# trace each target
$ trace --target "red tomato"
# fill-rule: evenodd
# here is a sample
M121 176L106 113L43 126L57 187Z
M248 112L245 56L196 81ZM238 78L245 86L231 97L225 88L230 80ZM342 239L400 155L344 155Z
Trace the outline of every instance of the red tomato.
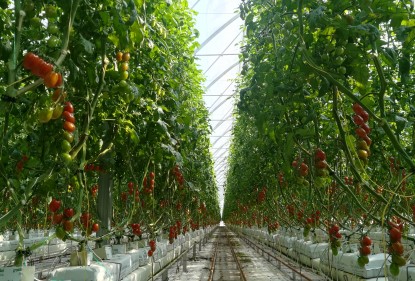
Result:
M362 256L366 256L370 255L371 251L370 247L368 246L364 246L360 248L360 253Z
M153 251L151 250L152 249L148 250L148 255L150 258L153 254Z
M369 119L369 115L364 109L359 115L361 116L364 122L367 122Z
M298 166L298 163L295 159L292 163L292 167L295 168Z
M402 243L398 242L394 242L393 244L392 242L392 249L393 253L399 255L399 256L403 255L404 251L404 247Z
M358 129L357 127L355 131L356 133L360 138L365 139L367 136L366 132L363 128L359 127Z
M23 64L24 68L28 70L32 70L35 66L36 67L39 62L39 58L40 59L38 56L31 52L28 52L25 56L23 60Z
M149 242L149 246L152 248L155 247L156 243L154 240L150 240Z
M92 232L98 232L99 230L99 224L98 223L94 223L91 228Z
M149 177L150 175L150 179L154 179L155 177L155 173L154 172L150 172Z
M42 60L39 64L37 68L37 70L35 74L33 71L33 74L42 78L45 78L53 69L53 65L46 62Z
M354 103L352 107L354 112L358 115L362 115L361 114L364 110L360 104L356 103Z
M365 131L367 135L370 134L371 130L371 128L365 123L363 123L360 127L365 130Z
M61 223L63 218L63 214L56 214L56 212L53 216L53 224L59 224Z
M368 236L364 236L361 241L361 244L364 246L370 246L372 243L372 241L370 237Z
M402 236L401 232L398 228L394 227L393 227L389 230L389 234L391 242L396 242L400 241Z
M132 182L128 182L128 188L130 189L134 188L134 183Z
M320 161L316 162L315 166L316 166L317 169L324 169L328 167L326 166L328 166L326 161L322 160L324 161Z
M53 198L49 205L49 209L51 212L55 212L60 208L61 202L62 201L59 201L54 198Z
M364 125L364 121L363 118L359 115L355 114L353 117L353 120L356 125L361 126L363 123Z
M64 122L64 126L63 126L66 131L71 132L75 131L76 128L74 124L70 122L66 121Z
M325 152L320 149L321 148L318 148L315 153L315 159L318 160L326 160L326 156Z
M66 208L64 211L64 213L65 217L70 219L74 214L74 210L71 208Z
M75 118L72 112L71 114L69 111L64 111L62 114L62 116L66 121L71 123L75 123Z
M64 111L69 111L67 112L72 113L74 112L74 108L72 104L70 104L72 103L68 101L66 102L65 103Z

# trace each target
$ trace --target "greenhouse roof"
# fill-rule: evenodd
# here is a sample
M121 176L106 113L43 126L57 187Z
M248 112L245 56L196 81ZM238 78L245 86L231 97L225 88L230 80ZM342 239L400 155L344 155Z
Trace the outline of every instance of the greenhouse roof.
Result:
M231 138L233 122L233 117L235 86L235 79L240 70L239 56L240 52L240 42L243 36L243 32L241 28L242 22L239 16L238 10L241 0L189 0L189 6L197 12L196 23L196 27L200 33L199 40L200 46L195 54L201 69L206 78L204 100L210 114L210 124L212 129L211 140L211 150L213 156L216 179L219 190L219 200L222 209L223 207L223 195L227 169L228 165L227 160Z

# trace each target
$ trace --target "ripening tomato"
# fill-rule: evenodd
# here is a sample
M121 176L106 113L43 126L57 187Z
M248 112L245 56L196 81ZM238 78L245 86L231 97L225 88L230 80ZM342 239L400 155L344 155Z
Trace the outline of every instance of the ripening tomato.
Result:
M42 123L46 123L50 121L53 115L54 108L43 108L38 114L38 120Z
M53 92L52 97L51 96L52 101L57 102L61 102L66 98L67 94L66 92L62 92L62 89L59 88L57 89Z
M131 53L127 52L122 55L122 59L124 62L128 62L130 59L130 54Z
M127 79L129 75L128 71L121 71L120 74L120 80L126 80Z
M123 55L123 54L120 50L118 53L117 51L116 57L117 61L122 61Z
M64 220L63 222L63 226L64 230L68 232L72 232L73 230L73 226L74 226L73 222L68 220Z
M398 242L394 242L394 244L393 242L391 246L392 250L392 253L395 254L399 255L403 255L404 251L404 247L402 243Z
M63 110L63 106L59 104L54 108L53 113L51 119L55 120L55 119L59 118L62 114Z
M127 71L129 69L129 65L128 62L124 62L120 65L122 66L120 67L122 71Z
M64 131L63 135L65 139L66 140L70 143L72 143L74 139L74 138L73 134L67 131Z
M368 158L368 151L361 149L360 149L356 152L358 153L358 157L361 159L363 159L363 160Z
M44 83L46 87L51 88L56 88L59 77L58 73L51 71L44 77Z
M74 124L70 122L66 121L64 122L64 126L63 126L65 130L71 133L74 131L75 131L76 128Z

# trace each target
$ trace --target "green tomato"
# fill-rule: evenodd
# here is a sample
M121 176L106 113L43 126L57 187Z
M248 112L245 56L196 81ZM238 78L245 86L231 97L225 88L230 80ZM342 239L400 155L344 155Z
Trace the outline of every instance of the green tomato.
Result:
M55 48L59 46L60 45L60 41L59 38L54 35L53 35L48 39L47 44L49 48Z
M66 153L61 153L61 158L63 162L65 165L69 165L72 161L72 158L70 154L65 152Z
M389 272L390 270L391 275L396 276L400 275L399 274L399 270L400 272L399 266L395 263L391 263L389 267Z
M34 3L30 0L28 1L26 0L24 3L24 4L23 8L26 13L32 12L33 11L35 7Z
M340 56L337 56L334 61L334 64L338 66L339 66L344 62L344 58Z
M63 152L69 152L71 149L72 148L70 142L65 139L66 140L62 140L61 145L61 149L62 147Z
M335 50L335 55L339 56L344 54L345 50L345 48L343 47L337 47Z
M48 4L50 5L46 5L45 10L45 16L50 19L51 18L56 18L57 16L57 11L56 6Z
M30 25L34 28L40 28L42 24L41 21L42 20L38 17L34 17L30 19Z
M121 71L120 74L120 80L126 80L127 79L129 74L128 71Z
M48 26L47 31L51 34L55 34L59 33L59 27L55 24L53 23L49 23Z
M338 69L338 73L343 75L346 74L346 67L342 66L341 65Z

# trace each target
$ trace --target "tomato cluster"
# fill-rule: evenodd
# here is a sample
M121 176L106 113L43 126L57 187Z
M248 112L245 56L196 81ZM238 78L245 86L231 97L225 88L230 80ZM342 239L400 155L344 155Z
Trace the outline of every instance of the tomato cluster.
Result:
M179 186L179 188L182 188L184 183L184 179L183 174L182 174L178 165L176 165L173 169L173 171L172 171L175 177L175 179Z
M349 176L351 177L348 176L345 176L344 179L345 184L348 185L353 185L353 177Z
M94 199L97 195L97 194L99 187L97 184L94 184L91 189L91 195Z
M57 200L58 199L53 198L51 202L49 204L49 210L54 213L59 209L61 205L61 201Z
M369 114L364 110L360 104L354 102L353 106L353 110L355 114L353 116L353 121L358 127L354 130L359 138L356 144L358 157L360 158L365 165L368 161L367 159L370 155L370 146L372 142L368 135L370 134L371 130L367 123L369 119Z
M294 160L292 163L292 167L297 171L300 176L301 177L305 177L307 176L309 172L309 168L307 164L304 162L301 163L302 164L298 164L299 162L297 160Z
M129 63L128 62L130 59L130 53L128 52L123 53L120 51L116 53L116 58L119 63L118 69L120 76L120 80L125 80L127 79L129 75L128 71L129 67Z
M266 187L263 187L261 191L258 192L257 201L259 203L261 203L265 201L267 189Z
M63 79L61 74L53 71L53 64L48 63L38 56L32 52L28 52L24 57L23 61L23 65L25 69L29 70L34 75L43 79L46 87L51 88L55 88L60 87L63 83Z
M366 235L364 235L363 237L362 235L360 242L360 246L359 251L360 255L357 261L359 266L362 267L369 263L369 258L367 257L371 254L371 250L370 246L372 245L372 241L370 237Z
M156 250L156 241L154 240L150 240L149 243L150 248L148 252L148 256L151 257Z
M144 177L143 184L143 188L145 192L149 194L153 192L155 185L155 173L151 171L149 175L150 181L149 183L147 177Z
M399 275L399 267L406 265L406 260L404 256L403 257L404 251L404 247L401 241L402 236L403 224L399 223L397 224L389 220L389 245L388 250L392 257L392 261L389 267L390 273L395 276Z
M18 161L16 165L16 169L18 173L22 172L23 169L25 164L28 160L29 159L27 155L23 155L21 159L21 160Z
M141 236L142 234L141 228L140 224L137 223L133 223L132 225L131 223L132 233L137 236Z
M327 177L329 173L328 172L328 165L326 161L326 153L319 148L315 151L315 158L314 156L315 163L316 175L320 177Z
M280 226L278 222L276 220L274 223L270 222L268 224L268 232L271 233L277 230L279 227Z
M311 216L306 218L305 220L305 224L303 234L304 237L307 237L312 227L315 227L319 225L320 221L320 214L321 214L319 210L315 211L317 212L311 214Z
M341 245L341 241L339 240L343 237L342 236L339 231L340 229L338 225L337 224L333 224L330 228L328 234L329 232L329 238L332 252L335 257L338 253L338 249Z
M178 231L180 231L181 225L181 224L178 220L176 224L177 225L170 226L169 231L169 242L171 245L174 241L174 239L177 239Z
M62 151L61 156L65 163L70 163L72 159L72 156L68 153L71 149L71 144L74 140L73 133L74 132L76 128L74 122L75 124L75 118L73 114L74 112L74 108L71 102L67 101L64 105L62 116L64 120L63 129L64 127L64 135L63 133L64 138L62 141L61 148L62 146Z

